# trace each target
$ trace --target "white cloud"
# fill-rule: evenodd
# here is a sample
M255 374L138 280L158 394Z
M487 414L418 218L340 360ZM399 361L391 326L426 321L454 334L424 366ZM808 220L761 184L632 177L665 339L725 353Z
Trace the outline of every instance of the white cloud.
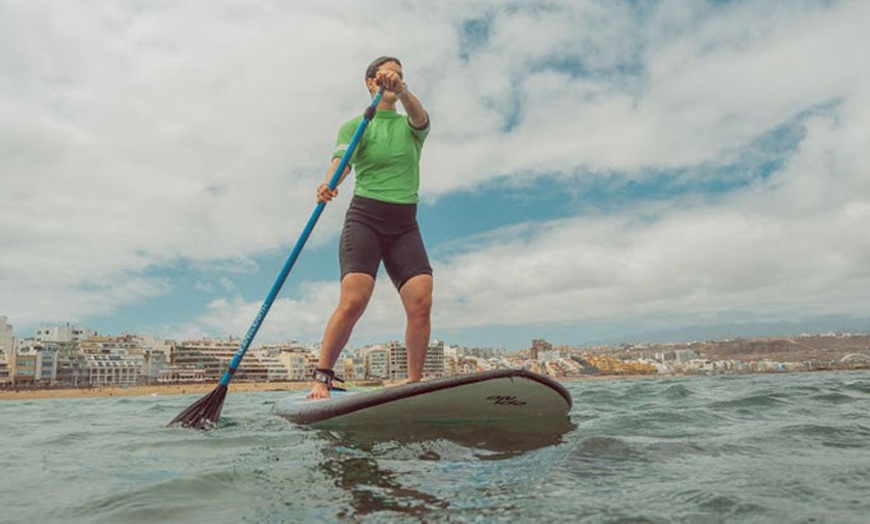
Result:
M866 171L869 122L857 116L851 104L844 104L831 114L806 118L805 135L790 163L767 179L711 201L694 199L655 204L593 216L582 216L544 223L524 223L472 238L436 264L435 333L488 326L574 323L581 325L622 321L628 326L688 325L717 319L727 314L731 320L776 322L821 315L859 316L864 314L870 283L870 240L864 232L870 213L870 177ZM388 283L381 283L373 300L378 313L364 317L357 336L400 336L402 311ZM297 322L286 333L311 332ZM326 312L333 296L318 307Z
M403 57L409 84L432 112L434 128L424 155L423 195L429 202L458 191L480 190L486 182L523 183L532 191L561 191L590 173L606 173L618 183L673 169L710 177L704 166L732 165L736 170L760 137L781 125L802 126L805 133L794 156L770 177L724 197L684 199L542 224L526 223L469 240L463 253L436 261L436 323L446 329L487 324L703 316L730 309L777 318L799 313L860 314L870 252L863 231L870 205L868 165L870 73L861 64L868 37L862 23L870 16L867 2L749 1L724 3L665 1L647 7L565 0L539 7L490 1L395 4L391 2L187 3L134 5L114 2L5 3L0 9L0 184L0 312L19 325L105 314L174 291L171 280L155 278L152 270L176 263L250 265L250 258L284 247L309 216L338 124L363 107L362 70L371 57L386 53ZM317 338L338 294L334 282L308 282L299 297L278 299L263 335ZM236 298L217 299L186 330L244 331L259 306ZM401 306L386 280L380 285L359 333L391 333L401 324ZM460 54L460 23L478 18L488 31L463 58ZM335 237L343 214L331 208L311 241L315 246ZM207 287L237 296L231 280Z

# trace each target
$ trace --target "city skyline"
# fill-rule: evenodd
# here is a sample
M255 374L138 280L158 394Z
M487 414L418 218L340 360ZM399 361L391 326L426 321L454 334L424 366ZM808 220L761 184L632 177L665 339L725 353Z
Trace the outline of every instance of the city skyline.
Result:
M504 352L508 354L529 350L534 352L536 345L542 343L551 347L558 347L574 349L585 349L610 346L681 345L703 342L723 342L737 340L756 340L798 337L860 337L870 333L867 329L841 330L799 330L788 332L775 333L770 331L754 334L712 337L666 338L662 333L643 339L631 340L623 337L617 341L602 341L586 344L572 344L545 336L531 339L513 349L500 346L483 346L471 344L464 344L460 341L432 337L430 344L440 344L446 347ZM88 326L79 326L69 322L51 326L45 325L35 331L29 336L15 336L14 326L9 323L5 316L0 315L0 351L9 343L5 340L15 340L14 347L43 340L51 342L66 341L83 341L91 339L117 339L129 336L149 339L155 342L174 342L205 341L241 343L242 334L229 334L222 336L205 335L191 338L163 337L148 333L125 330L115 333L100 332ZM308 341L293 338L289 339L259 342L255 340L251 345L251 349L281 346L296 346L317 352L321 341ZM349 344L343 350L350 352L378 347L385 347L405 343L397 338L369 342L356 346Z
M522 368L553 377L570 379L592 376L669 376L691 374L736 374L869 369L870 361L870 334L806 334L795 337L756 339L738 339L670 344L643 344L581 348L553 344L543 339L533 340L527 351L509 353L483 348L466 348L445 345L443 341L434 341L427 352L423 375L429 378L493 369ZM0 353L0 389L117 387L214 383L222 376L237 349L237 340L208 339L181 341L163 340L141 335L99 336L92 330L67 325L38 331L36 339L22 340L13 353ZM318 362L316 347L291 343L255 347L238 368L237 382L306 381ZM347 380L400 380L407 377L407 350L401 342L392 342L347 350L336 364L336 372ZM9 336L7 329L0 331L1 339Z
M12 4L0 22L2 137L0 209L0 311L20 334L67 321L105 333L136 332L175 338L244 335L314 207L314 188L322 180L338 127L367 104L362 71L373 57L388 53L401 58L409 87L428 108L433 127L423 152L419 217L435 272L433 337L471 346L519 349L538 337L570 345L839 331L868 331L866 298L870 293L870 238L864 233L870 213L870 177L866 176L870 70L861 67L870 3L799 0L792 2L557 2L408 4L373 18L371 5L355 2L191 6L186 10L150 5ZM328 206L254 343L290 340L318 341L338 294L337 237L353 184L349 177L337 201ZM349 343L354 347L403 337L403 310L387 278L380 278L371 304Z

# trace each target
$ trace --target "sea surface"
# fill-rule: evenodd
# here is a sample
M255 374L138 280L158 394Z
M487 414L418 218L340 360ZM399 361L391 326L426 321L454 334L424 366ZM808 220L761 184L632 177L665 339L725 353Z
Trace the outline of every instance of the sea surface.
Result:
M515 437L491 428L468 428L454 433L410 434L401 426L373 435L355 435L299 428L272 414L272 404L285 393L234 393L231 386L219 427L208 432L165 427L169 421L200 396L165 396L0 402L0 523L61 522L266 522L677 522L870 523L870 371L734 376L573 381L565 383L575 401L567 425L552 434Z

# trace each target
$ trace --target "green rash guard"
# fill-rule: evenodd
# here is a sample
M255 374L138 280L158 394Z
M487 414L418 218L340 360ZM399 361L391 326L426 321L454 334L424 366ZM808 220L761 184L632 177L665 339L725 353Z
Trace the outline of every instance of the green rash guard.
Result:
M360 196L388 203L405 204L414 204L418 203L419 177L419 165L423 144L429 132L430 126L427 120L426 127L420 130L413 128L406 115L401 115L394 111L377 111L361 138L350 160L356 179L354 194ZM344 154L363 117L358 116L345 123L340 129L333 154L333 158L340 157Z

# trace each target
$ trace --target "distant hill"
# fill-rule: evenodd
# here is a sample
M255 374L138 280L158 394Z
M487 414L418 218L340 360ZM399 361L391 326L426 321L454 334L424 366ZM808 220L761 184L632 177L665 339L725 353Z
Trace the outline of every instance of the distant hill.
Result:
M816 360L821 361L839 361L850 354L862 354L870 357L870 335L865 334L857 335L821 335L786 337L745 338L685 343L623 346L623 350L629 353L642 353L690 350L712 361L731 360L770 360L782 362L792 362Z

